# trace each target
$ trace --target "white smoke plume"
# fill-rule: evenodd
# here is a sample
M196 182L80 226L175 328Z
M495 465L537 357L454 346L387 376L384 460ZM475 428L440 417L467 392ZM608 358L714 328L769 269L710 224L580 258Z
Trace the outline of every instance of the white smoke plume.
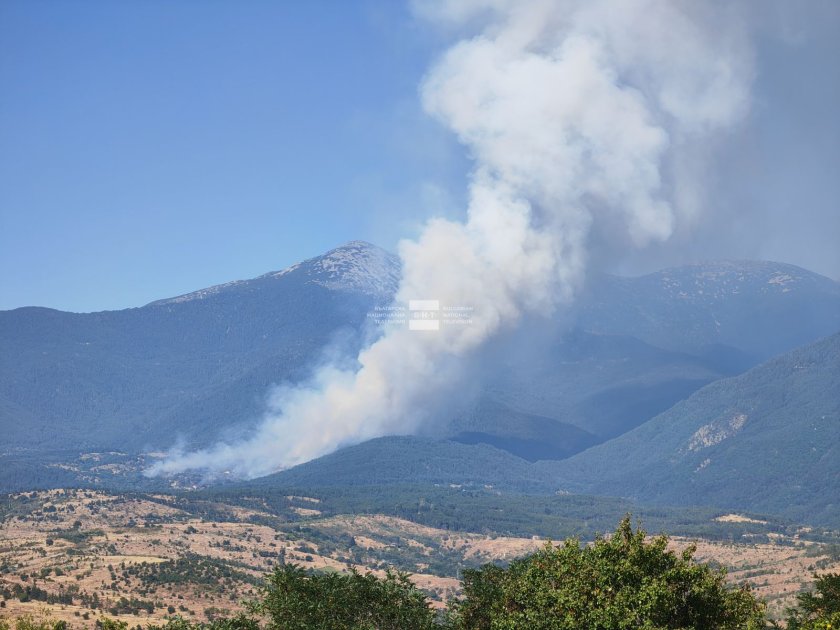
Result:
M458 364L502 328L515 326L525 312L549 313L573 296L585 273L588 236L595 226L622 227L626 247L667 239L680 221L691 220L701 206L696 175L708 140L736 124L748 111L753 62L743 18L731 4L666 0L480 0L434 1L416 4L417 14L463 36L433 65L420 88L425 109L455 133L474 159L465 221L430 219L417 239L399 244L404 273L396 301L425 298L475 308L471 326L446 326L433 333L391 328L359 354L356 366L323 366L306 385L283 387L272 410L251 439L192 453L174 453L151 471L158 475L194 469L257 476L298 464L349 444L388 434L413 432L429 417L428 402L458 379Z

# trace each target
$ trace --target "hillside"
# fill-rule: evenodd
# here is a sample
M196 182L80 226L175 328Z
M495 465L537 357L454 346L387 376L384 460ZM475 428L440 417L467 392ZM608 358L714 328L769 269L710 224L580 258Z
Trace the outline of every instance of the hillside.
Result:
M400 275L398 258L368 243L353 242L286 269L250 280L236 281L121 311L77 314L32 307L0 313L0 428L0 490L91 484L110 488L150 487L138 473L150 454L173 446L202 447L224 437L245 435L260 420L273 385L305 378L325 350L353 353L361 341L371 308L392 299ZM428 430L466 445L488 445L526 460L559 460L629 431L718 379L737 374L800 339L807 342L840 328L840 291L836 282L801 269L776 263L729 262L672 269L639 278L595 277L572 309L549 319L532 320L489 343L476 359L473 390L450 420ZM90 467L90 455L115 452L110 462Z
M840 333L770 360L744 374L710 384L671 409L630 432L559 463L541 464L542 469L550 469L564 488L577 491L624 496L670 504L704 504L780 514L796 519L835 524L840 522Z
M453 441L465 444L484 444L498 448L529 461L545 459L562 459L600 442L600 437L574 425L551 418L526 413L512 409L487 397L482 399L466 414L456 417L448 427L448 433Z
M66 313L42 308L24 308L0 313L0 423L6 445L40 449L58 444L80 450L120 449L133 451L169 447L177 437L194 444L209 443L224 431L258 419L271 384L300 379L327 345L339 339L352 344L340 331L359 328L374 304L389 298L396 285L399 263L393 255L366 243L355 242L289 268L248 281L233 282L133 309L85 314Z
M555 432L563 430L555 421L484 406L483 412L496 415L496 424L487 423L488 432L459 434L459 442L407 436L374 439L250 483L259 488L286 487L377 487L379 491L399 494L399 487L407 482L474 489L485 487L506 491L542 494L569 492L622 497L664 505L701 505L766 514L779 514L798 521L836 526L840 521L840 395L840 334L773 359L739 376L716 381L637 428L562 461L527 461L491 446L494 430L506 436L531 434L531 440L520 438L519 446L537 447L540 429L544 431L547 448ZM501 418L521 418L524 424L504 429Z
M398 485L407 483L461 487L491 487L510 491L533 492L552 492L548 476L534 470L530 462L486 444L469 445L451 441L408 436L379 438L346 448L279 473L254 480L248 485L274 487L372 486Z
M569 435L562 445L552 438L560 430L556 427L547 430L537 423L538 429L530 435L542 445L540 459L559 459L576 449L619 435L658 414L711 381L741 372L742 366L733 366L718 357L702 356L662 349L631 336L597 333L578 328L562 334L541 331L537 341L522 343L517 335L487 359L485 395L495 403L477 407L470 417L458 418L452 426L473 432L482 426L486 432L507 423L525 431L535 420L522 415L548 418L577 428L578 434L565 430ZM518 412L508 419L499 419L500 407ZM553 455L547 452L550 447L556 449Z
M284 561L320 571L371 570L381 576L387 566L410 572L412 580L439 606L459 591L461 570L490 562L504 563L539 549L546 540L533 529L550 532L555 540L579 531L590 540L596 528L607 529L627 508L625 503L603 500L598 518L586 523L593 504L579 499L563 497L538 498L530 508L538 517L521 520L519 535L467 531L417 522L457 501L459 490L448 489L425 495L427 509L408 517L381 513L336 513L336 498L289 494L272 497L251 496L252 507L217 496L125 495L84 490L63 490L7 496L0 499L0 597L5 604L0 617L48 613L76 627L95 627L103 615L131 624L163 623L174 613L194 622L230 615L242 609L242 601L253 597L265 573ZM812 572L840 569L836 545L809 538L807 530L729 514L674 511L669 530L708 528L716 537L675 536L670 543L677 550L696 543L698 559L729 567L729 581L735 584L749 582L777 616L793 599L793 595L812 580ZM487 495L488 508L527 514L511 497ZM655 513L642 511L651 532L666 524ZM466 496L464 503L476 502L476 496Z

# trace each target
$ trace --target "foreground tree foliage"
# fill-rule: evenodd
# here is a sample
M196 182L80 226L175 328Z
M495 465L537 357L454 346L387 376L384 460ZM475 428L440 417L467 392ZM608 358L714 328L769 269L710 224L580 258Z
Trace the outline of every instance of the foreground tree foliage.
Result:
M180 617L175 617L171 619L163 626L151 625L147 626L147 630L260 630L261 626L258 621L244 614L241 614L231 618L217 619L207 623L194 623ZM122 627L104 627L100 630L128 630L127 623Z
M625 518L611 538L598 537L592 546L583 546L574 538L557 547L548 544L540 551L526 558L515 561L506 569L491 566L464 572L464 598L454 605L453 627L466 630L500 630L527 628L536 630L629 629L749 629L765 627L764 607L747 588L731 589L725 583L725 572L693 561L693 546L679 555L667 550L667 537L661 536L647 542L645 531L632 529L629 518Z
M317 628L321 630L427 630L435 627L435 615L424 593L415 587L406 574L389 572L381 579L370 573L364 575L354 570L347 574L332 573L310 574L293 564L277 568L268 578L262 590L262 598L251 607L253 613L266 617L269 621L267 627L273 630L307 630Z
M49 618L50 617L37 619L32 615L25 615L20 617L12 624L0 617L0 630L67 630L68 626L66 622Z
M788 610L787 625L788 630L840 630L840 573L830 573L820 576L816 576L814 591L798 595L796 607Z
M667 549L667 537L661 536L648 540L645 532L632 526L627 516L611 537L599 537L588 547L573 538L558 546L547 544L543 549L504 568L493 565L463 572L463 596L444 612L436 612L424 594L412 584L406 574L388 572L382 579L370 573L312 573L293 565L280 566L267 576L258 599L249 604L248 614L198 625L176 617L163 626L148 626L148 630L370 630L423 630L437 628L462 630L752 630L766 627L764 607L747 588L732 588L725 584L725 572L693 560L694 547L679 554ZM815 593L799 596L799 606L790 612L789 627L797 630L838 629L840 575L827 575L818 580ZM100 630L127 630L123 621L99 620ZM24 627L16 630L64 630L57 627Z

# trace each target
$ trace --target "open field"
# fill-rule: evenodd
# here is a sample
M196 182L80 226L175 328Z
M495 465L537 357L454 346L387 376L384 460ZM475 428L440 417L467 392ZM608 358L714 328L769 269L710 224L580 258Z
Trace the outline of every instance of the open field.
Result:
M180 509L177 499L168 495L119 495L90 490L55 490L12 495L4 506L0 526L0 592L5 603L0 615L10 617L44 610L75 625L93 625L100 615L116 616L134 626L178 614L198 621L241 610L243 601L253 596L262 576L278 563L293 562L308 568L331 571L368 570L380 573L391 566L412 573L414 581L440 605L457 594L459 570L492 561L505 561L531 552L546 542L538 537L495 536L444 530L385 515L321 515L317 498L294 496L296 520L285 519L272 512L224 504L213 504L213 519ZM674 548L697 544L697 558L728 567L732 582L749 582L768 603L773 614L778 616L798 592L812 582L812 573L840 569L840 555L836 546L780 535L768 542L749 544L673 538ZM750 521L746 516L730 515L729 520Z

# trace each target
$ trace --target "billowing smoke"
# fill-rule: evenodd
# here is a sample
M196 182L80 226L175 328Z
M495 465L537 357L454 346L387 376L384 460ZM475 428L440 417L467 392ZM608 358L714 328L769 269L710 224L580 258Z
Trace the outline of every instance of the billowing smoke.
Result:
M423 299L473 307L472 324L445 326L432 333L389 327L348 366L322 366L307 384L283 387L273 408L251 439L198 452L173 454L153 469L157 475L195 469L255 476L298 464L345 445L388 434L413 432L433 413L429 403L458 382L460 364L483 343L505 327L514 327L525 313L549 313L573 297L585 274L588 238L594 228L624 235L614 239L615 246L637 246L668 238L679 221L691 220L701 206L698 175L709 140L736 123L748 109L752 65L743 19L729 4L670 0L581 1L547 0L461 0L421 2L416 13L463 37L431 68L420 89L425 109L455 133L474 159L465 221L430 219L417 239L399 245L404 273L396 302Z

